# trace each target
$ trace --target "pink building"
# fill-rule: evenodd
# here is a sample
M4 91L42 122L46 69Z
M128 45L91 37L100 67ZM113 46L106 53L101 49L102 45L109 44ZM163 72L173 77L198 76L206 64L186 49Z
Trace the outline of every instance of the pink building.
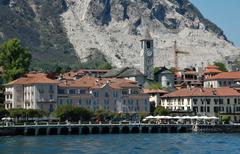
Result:
M58 84L58 106L66 104L71 104L76 105L90 109L94 111L98 110L102 110L109 111L117 113L133 113L144 112L148 113L150 108L149 99L149 95L143 93L143 92L137 84L136 82L130 80L115 78L100 78L88 77L84 77L78 80L65 80Z

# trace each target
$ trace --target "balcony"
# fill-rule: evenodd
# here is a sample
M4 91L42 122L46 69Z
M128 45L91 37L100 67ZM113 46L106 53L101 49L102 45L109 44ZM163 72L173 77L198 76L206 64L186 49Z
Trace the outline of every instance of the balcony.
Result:
M56 103L56 100L52 99L41 99L37 100L37 103Z
M7 100L3 103L6 104L12 104L12 101L8 100Z
M12 95L12 92L10 91L5 91L4 94L7 95Z

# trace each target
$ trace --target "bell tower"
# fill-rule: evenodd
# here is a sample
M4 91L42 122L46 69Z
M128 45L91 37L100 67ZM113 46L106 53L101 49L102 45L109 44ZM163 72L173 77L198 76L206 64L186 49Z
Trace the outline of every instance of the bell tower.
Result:
M144 75L147 79L153 80L154 78L154 47L153 40L148 30L146 30L144 34L144 35L143 39L139 40L141 41L141 45L140 62L140 70Z

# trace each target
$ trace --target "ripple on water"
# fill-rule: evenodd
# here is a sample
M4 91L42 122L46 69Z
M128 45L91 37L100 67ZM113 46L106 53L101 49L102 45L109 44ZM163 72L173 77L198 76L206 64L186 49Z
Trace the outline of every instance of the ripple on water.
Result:
M68 136L49 136L25 137L21 136L11 137L0 137L0 149L1 153L32 153L36 154L41 153L79 153L102 154L122 153L125 154L138 154L145 153L149 154L154 153L168 153L172 154L185 153L217 153L239 153L240 149L239 145L240 141L240 134L194 134L189 133L187 134L127 134L105 135L90 135Z

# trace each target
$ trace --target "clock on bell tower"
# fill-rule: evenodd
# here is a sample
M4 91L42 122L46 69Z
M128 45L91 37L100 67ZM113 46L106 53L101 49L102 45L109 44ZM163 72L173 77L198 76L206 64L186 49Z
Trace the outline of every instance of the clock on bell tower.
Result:
M148 30L146 30L144 36L143 40L142 38L141 41L140 64L140 70L144 75L147 79L153 80L154 78L154 52L153 40Z

